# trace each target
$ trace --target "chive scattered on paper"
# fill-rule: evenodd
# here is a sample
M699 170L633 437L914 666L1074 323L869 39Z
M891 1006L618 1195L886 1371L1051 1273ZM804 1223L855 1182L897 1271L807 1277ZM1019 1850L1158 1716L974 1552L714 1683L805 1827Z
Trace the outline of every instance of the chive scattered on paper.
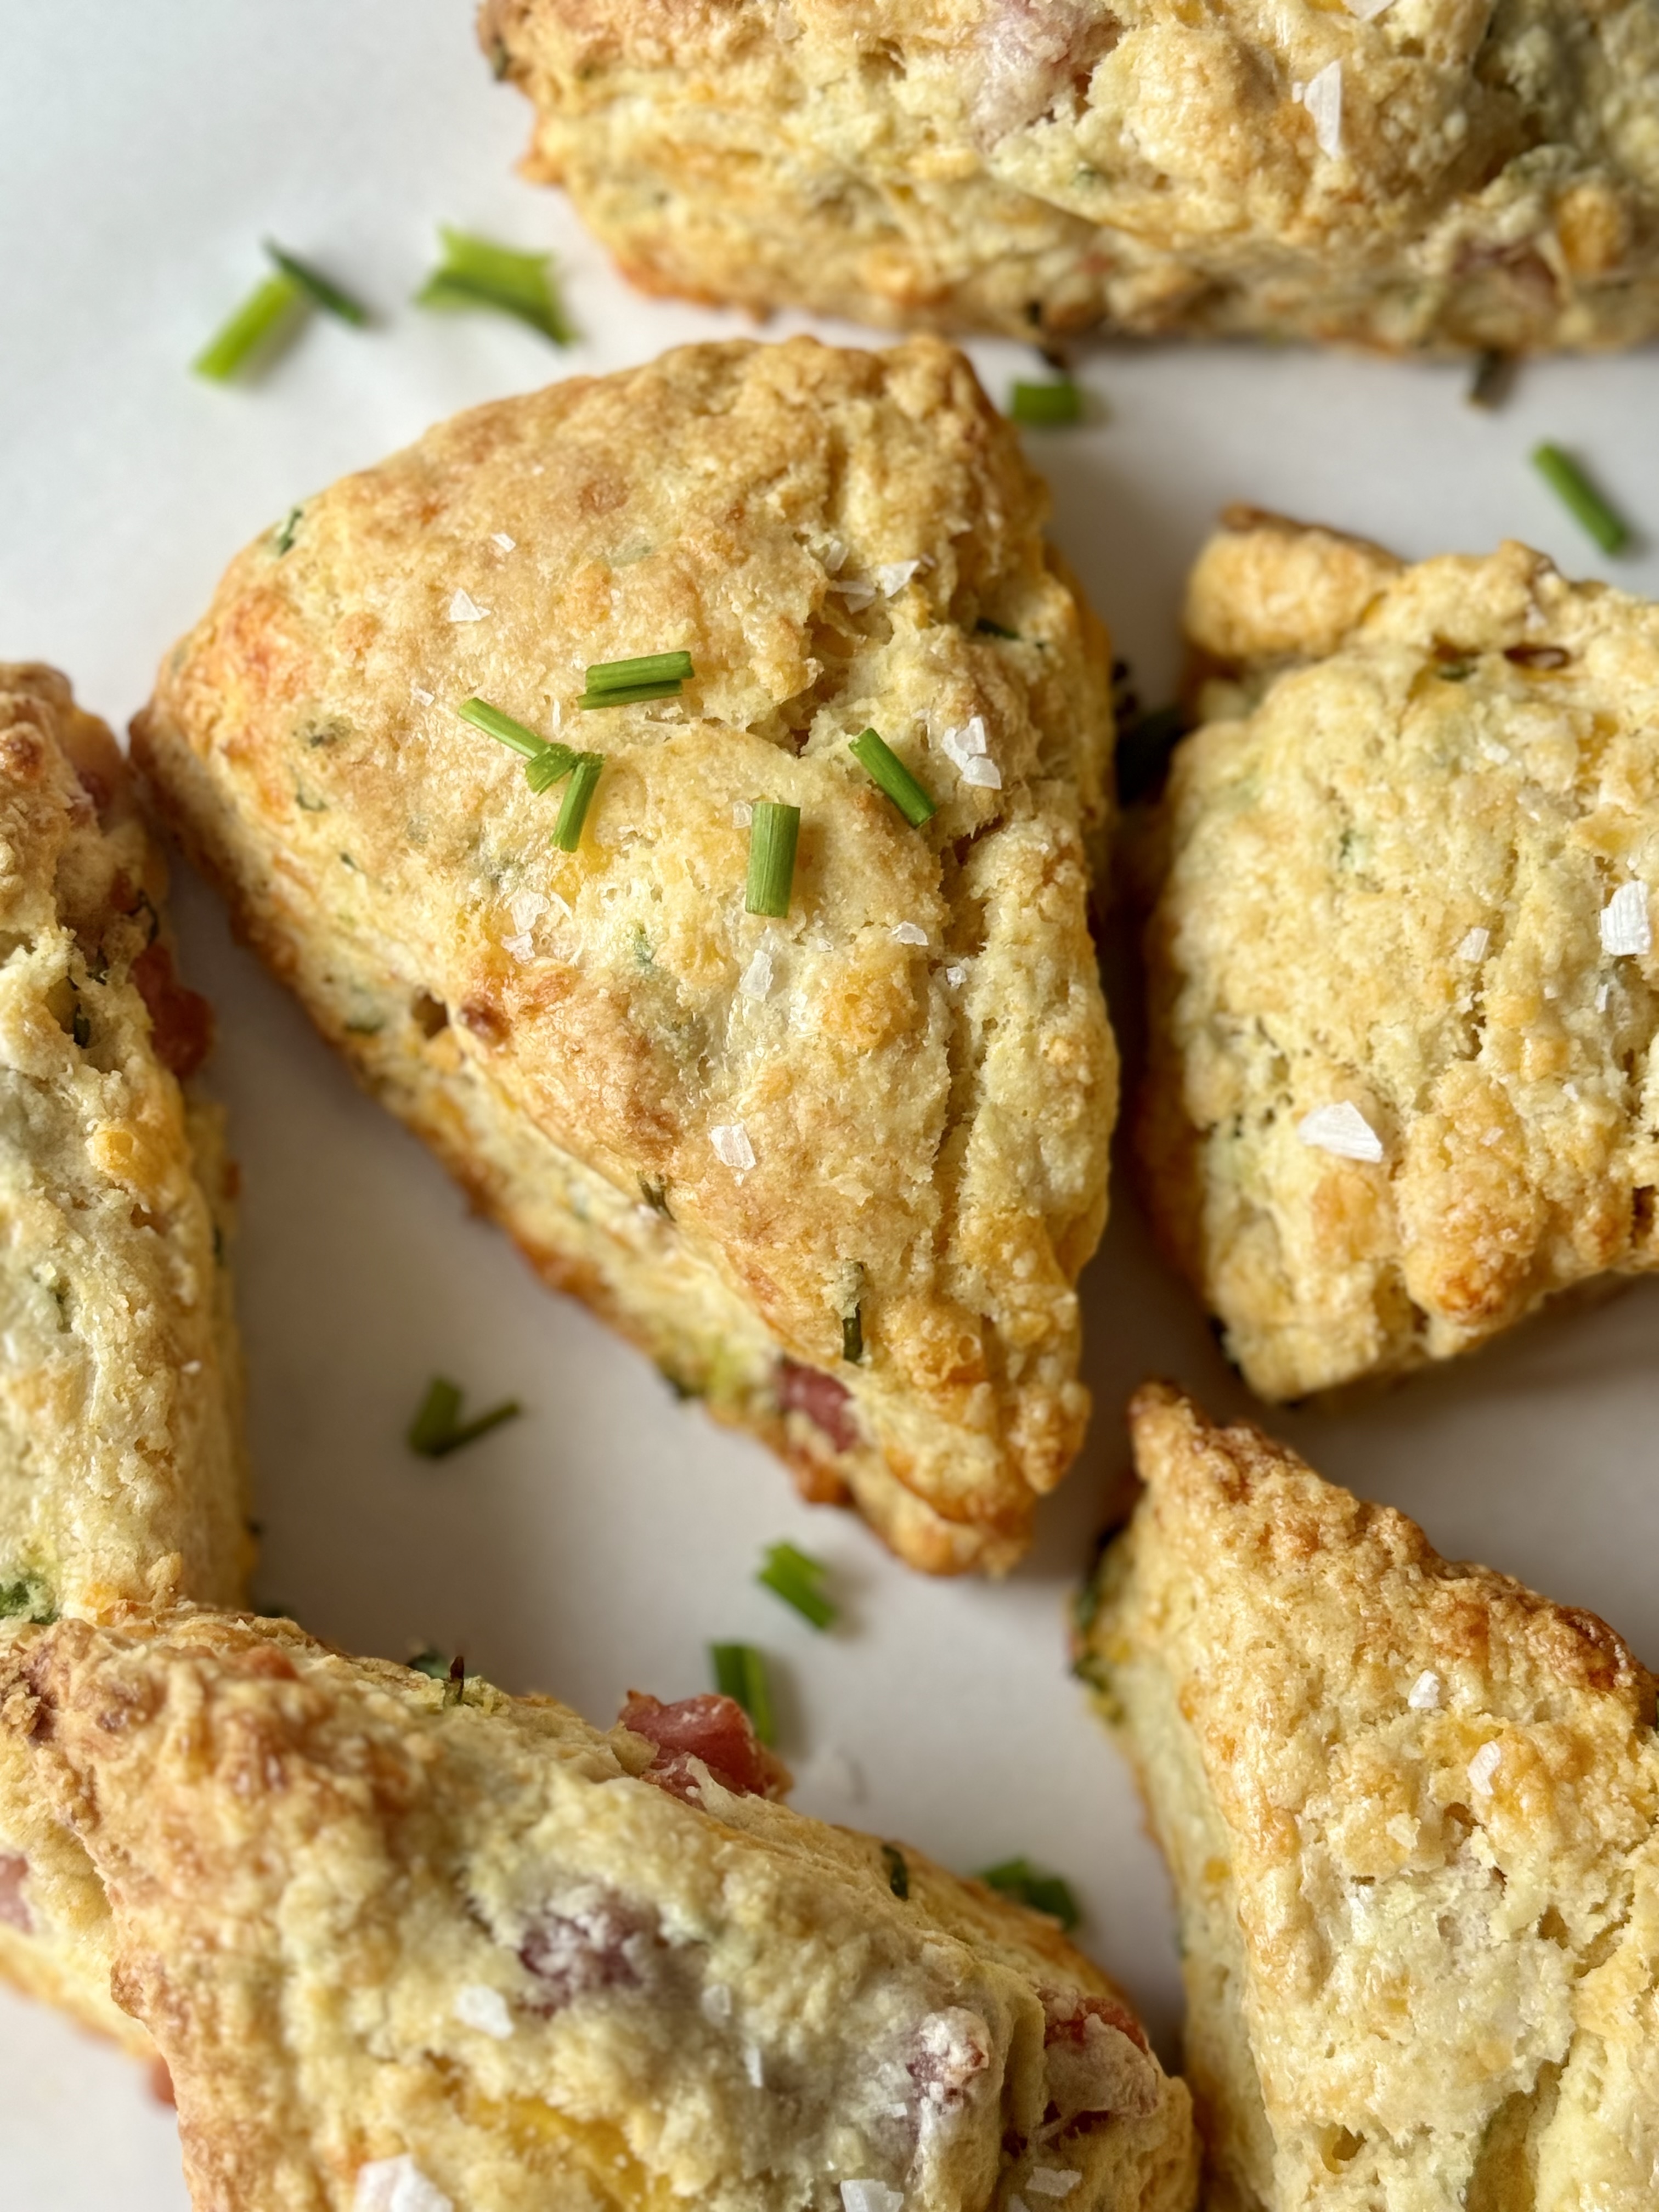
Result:
M881 1847L890 1888L896 1898L906 1902L909 1896L909 1878L908 1864L903 1854L896 1846L884 1842Z
M439 226L444 257L415 297L417 305L441 311L489 310L511 316L538 330L561 347L573 343L575 334L565 316L550 275L550 254L517 252L447 226Z
M684 649L590 665L586 671L586 690L576 703L582 709L617 707L678 696L684 684L695 677L690 654Z
M603 754L586 750L576 755L571 766L551 842L559 850L571 854L577 851L588 810L605 761Z
M1514 355L1490 349L1480 354L1467 395L1468 404L1490 412L1504 405L1515 385L1517 364Z
M325 312L356 327L365 327L370 319L368 308L313 266L290 253L273 241L266 240L264 251L281 273L289 278L312 303Z
M1628 526L1591 481L1579 464L1559 447L1548 442L1537 446L1531 457L1534 466L1583 530L1604 553L1613 556L1626 548L1631 534Z
M275 539L276 551L279 556L285 555L294 545L303 512L301 506L292 507L278 530Z
M842 1360L851 1364L860 1364L863 1357L864 1346L861 1304L854 1306L851 1312L842 1316Z
M744 910L751 914L777 918L787 916L790 905L801 810L789 804L759 799L754 803L750 823Z
M519 1416L523 1412L519 1401L509 1400L467 1422L460 1420L463 1394L459 1387L443 1377L434 1377L406 1435L410 1449L421 1456L437 1460L478 1439L494 1429Z
M291 323L295 329L305 306L305 294L294 278L282 272L267 278L240 305L192 362L193 372L212 381L228 382L252 362L255 356L270 348L283 326Z
M872 727L849 742L849 749L876 784L900 811L912 827L922 827L937 811L937 803Z
M1043 1874L1021 1856L984 1870L979 1877L985 1884L1026 1905L1055 1918L1067 1933L1079 1924L1081 1916L1067 1884L1060 1876Z
M734 1699L747 1713L760 1742L769 1747L775 1742L775 1727L764 1658L753 1646L737 1643L711 1644L709 1653L717 1692Z
M769 1547L756 1579L808 1620L813 1627L823 1632L833 1626L838 1616L838 1607L825 1594L821 1585L829 1571L824 1564L784 1541Z
M975 626L976 633L993 636L1000 640L1009 641L1021 641L1018 633L981 616L977 619Z
M451 1662L444 1688L443 1702L446 1706L459 1705L465 1702L467 1675L465 1657L458 1654Z
M1009 412L1011 420L1027 427L1058 427L1075 424L1083 418L1082 393L1077 385L1068 379L1040 382L1016 381L1012 386Z

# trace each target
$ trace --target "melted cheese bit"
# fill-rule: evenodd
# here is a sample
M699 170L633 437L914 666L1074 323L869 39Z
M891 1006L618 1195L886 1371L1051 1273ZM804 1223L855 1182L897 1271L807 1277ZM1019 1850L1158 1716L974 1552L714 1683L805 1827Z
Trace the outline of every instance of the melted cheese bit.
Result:
M1298 1125L1297 1133L1304 1144L1340 1158L1373 1164L1380 1163L1384 1156L1382 1141L1358 1109L1348 1102L1320 1106L1305 1116Z
M1600 933L1602 950L1612 956L1645 956L1652 951L1652 935L1646 889L1643 883L1633 881L1620 885L1614 892L1600 916Z

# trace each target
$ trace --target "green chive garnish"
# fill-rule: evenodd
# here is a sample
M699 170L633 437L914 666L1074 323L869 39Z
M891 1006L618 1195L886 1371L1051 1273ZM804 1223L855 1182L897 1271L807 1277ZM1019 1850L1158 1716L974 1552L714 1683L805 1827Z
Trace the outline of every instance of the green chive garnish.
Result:
M548 748L547 741L529 727L485 701L475 696L469 698L455 709L459 716L533 762Z
M787 916L790 905L800 817L799 807L785 803L760 800L754 803L750 823L744 910L751 914L775 917Z
M279 556L286 554L293 547L303 511L302 507L295 506L291 509L278 530L276 539L276 550Z
M458 1654L451 1662L444 1686L443 1703L446 1707L462 1705L465 1701L467 1674L465 1657Z
M540 752L526 763L526 778L532 793L543 793L570 773L580 757L575 750L562 743L556 742L544 744Z
M1515 356L1492 349L1480 354L1467 395L1469 405L1488 411L1498 409L1507 398L1516 380L1516 363Z
M908 1864L902 1853L896 1845L884 1843L881 1847L890 1888L896 1898L906 1902L909 1896L909 1880Z
M769 1546L755 1579L775 1593L820 1631L830 1629L838 1616L838 1608L820 1587L829 1571L823 1563L805 1553L786 1541Z
M862 1326L861 1304L854 1306L851 1312L842 1316L842 1359L852 1364L859 1364L862 1360L864 1346Z
M573 853L578 848L586 814L605 763L604 754L586 751L577 754L570 771L553 835L553 844L562 852Z
M448 1678L451 1662L434 1647L428 1646L413 1655L408 1662L410 1668L434 1680L444 1681Z
M1083 410L1081 391L1070 379L1037 383L1018 381L1012 386L1009 414L1013 422L1029 427L1057 427L1074 424L1081 420Z
M849 750L914 828L924 825L938 811L936 802L872 727L849 743Z
M708 1648L717 1691L734 1699L747 1713L761 1743L769 1746L775 1741L774 1723L764 1658L754 1647L741 1644L714 1644Z
M363 327L370 321L367 307L310 264L292 255L270 240L265 240L265 251L278 270L297 285L301 292L318 307L356 326Z
M1586 532L1604 553L1615 556L1627 545L1631 535L1628 526L1589 479L1581 466L1557 446L1545 442L1535 448L1531 457L1534 466Z
M1011 641L1020 641L1019 634L982 616L975 623L976 633L994 636L1000 640Z
M443 311L486 309L510 315L540 331L557 345L573 343L574 333L563 313L550 278L550 254L519 252L446 226L439 227L445 258L416 295L416 304Z
M984 1870L979 1878L989 1887L1035 1910L1048 1914L1059 1922L1063 1931L1068 1932L1078 1925L1081 1917L1067 1883L1060 1876L1042 1873L1022 1856Z
M303 290L292 276L282 272L265 279L221 327L191 363L195 373L213 381L228 381L273 339L282 325L294 319L304 302Z
M418 1455L433 1459L444 1457L521 1414L520 1402L509 1400L464 1424L459 1419L464 1395L459 1388L446 1378L434 1377L407 1434L408 1445Z
M678 695L684 683L696 674L689 652L679 650L591 665L586 669L586 688L576 703L582 709L624 706Z

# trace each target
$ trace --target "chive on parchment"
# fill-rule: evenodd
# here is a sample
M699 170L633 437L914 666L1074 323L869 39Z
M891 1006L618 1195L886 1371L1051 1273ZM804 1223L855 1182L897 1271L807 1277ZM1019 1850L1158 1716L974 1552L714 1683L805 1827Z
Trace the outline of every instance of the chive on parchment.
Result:
M1627 546L1631 535L1628 526L1575 460L1558 446L1547 442L1537 446L1531 457L1534 466L1581 526L1604 553L1615 556Z
M561 347L573 343L575 335L562 310L550 274L550 254L520 252L447 226L439 226L444 258L415 296L416 304L439 311L485 310L507 315L535 329Z
M710 1644L709 1655L716 1691L734 1699L747 1713L759 1741L769 1747L774 1743L775 1732L764 1657L753 1647L739 1643Z

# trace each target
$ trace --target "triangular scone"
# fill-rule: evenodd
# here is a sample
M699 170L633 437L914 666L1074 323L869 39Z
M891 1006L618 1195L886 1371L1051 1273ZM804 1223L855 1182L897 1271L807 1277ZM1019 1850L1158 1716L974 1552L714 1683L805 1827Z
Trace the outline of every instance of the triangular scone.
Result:
M1178 749L1149 856L1163 877L1149 932L1151 1072L1138 1120L1149 1199L1164 1237L1223 1325L1225 1345L1258 1393L1283 1399L1462 1352L1577 1284L1659 1265L1659 957L1652 951L1659 860L1659 608L1596 585L1570 585L1544 557L1511 543L1487 558L1444 557L1407 568L1364 542L1243 512L1201 556L1188 591L1188 632L1218 678L1206 689L1206 725Z
M247 1563L238 1360L218 1224L229 1190L218 1115L180 1090L211 1034L205 1003L178 985L161 922L166 871L134 807L129 772L106 727L76 708L64 678L42 665L0 665L0 1638L58 1613L96 1616L120 1601L236 1601ZM15 1743L0 1739L0 1973L142 2049L148 2039L108 1996L107 1923L101 1893L82 1855L33 1790Z
M932 1570L1009 1564L1082 1437L1076 1275L1102 1229L1116 1068L1087 924L1085 847L1103 830L1109 714L1106 642L1042 541L1047 495L959 355L930 340L876 355L800 341L703 346L477 410L310 501L237 558L205 619L168 659L134 745L174 823L232 899L240 927L374 1091L425 1138L551 1281L583 1297L647 1348L677 1385L777 1446L812 1496L854 1499L905 1559ZM457 716L475 694L540 734L606 756L578 851L552 846L564 786L532 791L524 759ZM750 808L765 799L800 808L799 849L785 919L744 912ZM696 672L680 696L581 711L586 665L684 648ZM939 802L915 829L848 750L872 726Z
M704 1696L672 1707L635 1695L608 1735L556 1704L331 1653L288 1624L187 1612L108 1627L61 1622L13 1650L0 1694L5 1723L82 1837L114 1901L118 1990L154 2031L175 2084L187 2172L198 2212L582 2212L689 2204L720 2212L977 2212L1064 2195L1070 2212L1188 2212L1196 2157L1185 2089L1163 2075L1119 1993L1043 1919L895 1846L797 1815L769 1795L787 1780L730 1700Z
M1295 1455L1245 1425L1218 1431L1174 1390L1141 1391L1131 1417L1145 1495L1083 1604L1079 1665L1133 1756L1176 1881L1189 2011L1185 2056L1214 2171L1209 2204L1223 2212L1650 2212L1659 2197L1659 1767L1653 1679L1599 1620L1548 1602L1501 1575L1439 1559L1412 1522L1322 1482Z

